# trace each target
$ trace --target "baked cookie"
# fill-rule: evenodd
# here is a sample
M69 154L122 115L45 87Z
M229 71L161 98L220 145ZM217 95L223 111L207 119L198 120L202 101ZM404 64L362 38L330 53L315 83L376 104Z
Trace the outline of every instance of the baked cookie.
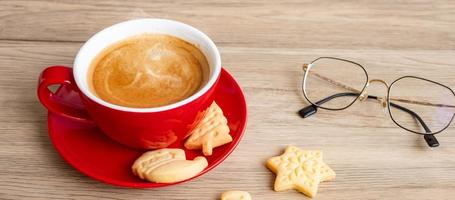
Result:
M326 164L322 161L321 170L321 182L331 181L331 180L335 179L336 175L336 173ZM270 158L266 163L267 168L271 170L272 172L277 173L277 169L279 165L281 162L281 157L279 156L275 156L277 157Z
M226 144L232 141L231 135L229 134L230 130L227 124L227 120L222 111L220 107L214 101L209 108L204 111L204 115L200 121L196 126L191 132L189 137L186 141L184 145L187 149L202 149L203 154L206 156L211 156L214 148Z
M266 163L266 166L273 172L277 174L274 186L274 191L282 191L291 189L295 189L310 197L314 197L317 193L319 184L322 180L326 181L331 180L335 178L335 172L327 165L322 160L322 152L317 150L313 151L301 150L293 146L289 146L282 155L270 158Z
M185 152L181 149L171 149L168 148L146 152L135 161L132 167L133 173L142 179L158 183L172 183L182 181L195 176L207 167L208 163L205 157L200 156L195 158L194 160L186 160Z
M249 193L244 191L225 191L221 196L221 200L252 200L252 199Z

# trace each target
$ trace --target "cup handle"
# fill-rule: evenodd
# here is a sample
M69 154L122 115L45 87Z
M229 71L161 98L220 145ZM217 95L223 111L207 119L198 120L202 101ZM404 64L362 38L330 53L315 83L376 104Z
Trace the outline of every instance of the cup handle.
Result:
M65 86L78 93L79 93L79 89L76 85L73 77L72 68L67 67L63 66L52 66L45 69L41 74L39 78L39 83L37 91L37 94L40 101L50 112L72 119L83 122L90 123L94 123L87 114L85 110L76 108L70 105L66 104L57 97L49 88L49 86L54 85L62 85L59 87Z

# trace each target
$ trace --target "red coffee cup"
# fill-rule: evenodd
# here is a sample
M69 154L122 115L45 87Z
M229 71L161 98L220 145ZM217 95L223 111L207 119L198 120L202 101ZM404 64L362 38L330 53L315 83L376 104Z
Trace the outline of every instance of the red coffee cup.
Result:
M176 21L161 19L138 19L119 23L104 29L93 36L82 46L76 57L72 68L61 66L52 66L45 69L40 75L38 89L38 96L40 101L49 111L62 116L83 122L93 123L111 138L120 143L134 148L151 149L180 146L182 141L197 122L198 117L202 111L210 105L213 100L214 89L220 75L221 67L221 60L219 52L212 40L202 32L191 26ZM132 108L111 104L99 98L89 89L88 80L90 63L101 51L110 45L126 38L143 33L158 33L172 35L196 45L203 52L207 59L210 67L210 74L208 80L199 91L184 100L166 106L151 108ZM83 110L70 105L66 105L64 101L56 96L49 90L49 86L57 84L65 85L78 93L85 107Z

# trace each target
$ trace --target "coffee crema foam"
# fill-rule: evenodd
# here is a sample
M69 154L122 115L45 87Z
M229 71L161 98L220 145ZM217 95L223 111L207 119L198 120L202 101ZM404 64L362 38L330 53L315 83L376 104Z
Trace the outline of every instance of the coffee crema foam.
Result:
M209 65L205 56L196 46L176 37L162 34L144 34L131 37L107 47L101 54L97 56L91 64L91 75L90 86L97 96L106 101L121 106L140 108L148 108L161 106L171 104L177 102L186 98L197 92L197 91L207 79L209 71Z

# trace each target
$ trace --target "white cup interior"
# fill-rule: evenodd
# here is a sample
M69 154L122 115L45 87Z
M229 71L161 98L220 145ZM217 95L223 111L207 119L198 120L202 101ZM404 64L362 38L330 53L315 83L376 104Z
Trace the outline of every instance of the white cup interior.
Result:
M80 49L74 61L73 72L76 83L80 90L88 97L92 100L102 105L119 110L133 112L157 112L172 109L188 103L199 97L212 87L220 73L221 69L221 60L219 52L217 48L211 39L207 35L193 27L183 23L171 20L146 18L127 21L116 24L106 28L92 36ZM145 33L153 33L168 34L180 38L197 46L203 52L206 57L210 67L209 78L205 85L199 89L199 91L187 98L178 102L160 107L146 108L134 108L121 106L110 103L103 100L98 97L90 91L88 82L89 78L89 70L92 60L103 50L107 47L117 42L132 36Z

